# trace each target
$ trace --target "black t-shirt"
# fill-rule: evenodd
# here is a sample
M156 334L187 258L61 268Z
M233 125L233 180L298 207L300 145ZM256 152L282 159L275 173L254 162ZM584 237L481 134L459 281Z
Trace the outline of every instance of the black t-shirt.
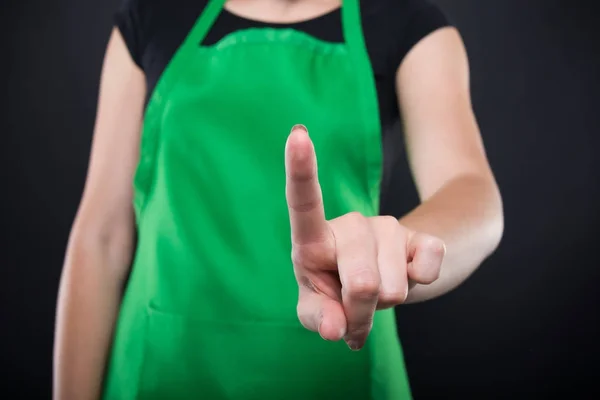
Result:
M400 116L396 91L396 73L404 58L411 48L427 35L450 24L439 8L426 0L362 0L361 5L361 14L364 36L376 83L384 147L384 172L382 189L385 189L390 176L390 169L398 155L399 133L397 129ZM207 0L124 0L115 17L115 21L135 63L145 72L149 97L159 78L176 51L183 42L208 2ZM339 43L344 43L341 13L339 8L318 18L293 24L272 24L249 20L233 14L223 9L204 41L204 45L214 44L227 35L235 31L255 27L293 28L324 41Z

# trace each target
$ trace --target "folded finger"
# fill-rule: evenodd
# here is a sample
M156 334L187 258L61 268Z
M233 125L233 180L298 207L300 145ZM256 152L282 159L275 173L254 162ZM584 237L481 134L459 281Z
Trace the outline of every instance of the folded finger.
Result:
M355 350L362 348L372 327L374 313L376 309L380 285L380 279L377 264L377 252L375 240L368 221L359 214L350 214L331 222L336 242L336 254L340 279L342 287L342 301L348 325L345 339L349 347Z
M406 300L408 293L408 289L406 247L407 234L394 217L377 217L370 220L374 231L377 242L377 255L379 272L381 283L377 307L379 309L385 309L401 304Z
M430 284L436 281L439 276L442 263L445 255L446 249L442 240L427 234L415 233L409 241L407 247L409 263L407 269L408 275L411 280L419 284Z
M305 328L311 331L319 333L322 338L329 341L338 341L342 339L346 333L347 322L342 305L337 301L323 294L315 292L302 287L300 294L297 309L298 316L300 321Z

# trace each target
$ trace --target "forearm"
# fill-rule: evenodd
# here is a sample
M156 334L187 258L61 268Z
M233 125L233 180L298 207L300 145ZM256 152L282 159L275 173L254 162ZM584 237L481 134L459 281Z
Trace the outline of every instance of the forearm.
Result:
M61 281L58 300L54 355L54 400L96 400L100 398L102 382L113 331L120 304L123 281L122 277L115 274L113 269L107 267L114 263L106 251L97 246L74 246L68 253Z
M454 289L468 278L476 269L498 246L503 232L503 217L501 197L493 178L474 176L466 176L451 181L407 215L400 219L400 223L406 227L415 231L430 234L444 240L447 250L438 280L431 285L417 285L410 290L406 303L420 302L440 296Z

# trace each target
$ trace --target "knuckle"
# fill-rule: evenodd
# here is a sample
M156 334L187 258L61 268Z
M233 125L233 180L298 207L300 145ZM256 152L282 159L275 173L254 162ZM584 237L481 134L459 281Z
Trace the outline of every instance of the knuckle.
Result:
M348 220L358 223L363 223L366 221L366 217L359 212L354 211L347 214L346 213L346 218L348 218Z
M370 219L371 225L377 235L389 238L394 238L398 236L398 234L402 234L405 232L401 229L403 228L395 217L391 216L377 216Z
M314 168L306 168L306 166L302 166L302 168L293 168L288 171L289 177L296 183L304 183L309 182L316 177L316 172Z
M327 246L317 243L314 244L298 246L293 246L291 256L292 264L297 268L302 268L311 269L319 267L327 257L326 254L328 250Z
M315 196L303 199L300 201L289 202L290 208L297 212L303 213L311 211L318 208L322 205L322 198Z
M402 228L399 222L395 217L391 216L380 216L378 222L379 227L382 233L390 236L395 235L402 232L401 229Z
M395 229L399 227L400 227L399 221L394 217L392 216L380 216L379 219L384 226L388 227L388 229Z
M380 285L379 277L374 273L370 271L362 271L352 276L349 280L346 288L347 292L351 297L359 299L371 299L379 295Z

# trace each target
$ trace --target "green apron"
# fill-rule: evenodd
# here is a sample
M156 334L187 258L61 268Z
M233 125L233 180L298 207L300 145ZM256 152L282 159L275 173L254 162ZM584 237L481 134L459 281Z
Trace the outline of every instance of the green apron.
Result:
M211 1L162 75L148 105L142 133L140 159L134 182L138 244L134 263L121 308L104 387L104 399L310 400L353 399L399 400L411 397L392 309L377 312L370 337L363 351L351 352L344 342L330 343L301 326L296 313L298 290L291 263L290 227L285 192L284 147L291 127L299 122L308 126L316 150L325 208L328 220L356 210L370 217L378 214L379 188L382 165L381 132L375 84L361 29L359 0L344 0L342 10L345 44L327 43L293 29L247 29L230 34L213 46L199 45L224 7L225 0Z

